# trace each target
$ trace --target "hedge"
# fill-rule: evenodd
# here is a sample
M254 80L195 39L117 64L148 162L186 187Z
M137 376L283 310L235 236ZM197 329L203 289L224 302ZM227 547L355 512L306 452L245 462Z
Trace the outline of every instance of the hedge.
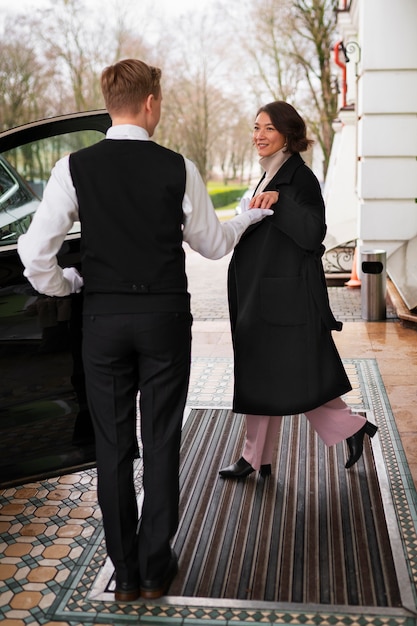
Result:
M243 195L247 188L248 187L229 187L225 188L216 190L209 190L209 194L213 203L214 208L218 209L231 204L235 203L237 204Z

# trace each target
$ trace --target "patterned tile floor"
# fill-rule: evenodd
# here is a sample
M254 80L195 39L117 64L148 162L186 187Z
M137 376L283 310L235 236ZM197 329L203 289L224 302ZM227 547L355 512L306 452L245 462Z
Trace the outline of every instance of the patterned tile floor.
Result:
M100 531L100 515L95 492L95 469L0 491L0 618L5 626L22 626L27 624L74 625L84 623L124 624L123 611L113 603L107 610L107 618L95 612L84 615L72 614L69 621L52 622L48 614L64 587L72 594L85 572L86 549L91 549L90 558L98 551L94 539ZM417 474L417 428L415 420L417 365L417 333L415 327L404 327L390 310L387 322L363 322L358 311L358 293L342 288L330 296L335 313L336 304L346 299L344 322L348 314L354 323L345 322L343 333L336 334L335 339L343 359L375 359L387 394L385 400L393 416L395 427L390 431L400 464L397 474L398 492L404 493L407 502L416 503L415 485ZM193 368L190 387L190 406L204 406L209 402L230 406L232 378L231 345L224 288L227 260L209 262L188 251L187 259L194 318L193 347ZM257 617L248 614L247 621L253 623L273 623L262 611ZM205 624L225 622L225 616L203 614ZM298 621L292 616L292 623L324 623L305 615ZM200 620L197 614L182 617L184 625ZM417 566L410 560L411 577L417 580ZM155 613L145 619L147 623L159 624ZM417 623L411 615L401 622L405 624ZM330 623L346 623L341 616L339 621L329 615ZM230 613L230 621L245 621L242 614L238 619ZM417 523L415 512L411 508L412 524ZM414 542L414 530L410 531L410 542ZM380 623L390 623L389 617Z

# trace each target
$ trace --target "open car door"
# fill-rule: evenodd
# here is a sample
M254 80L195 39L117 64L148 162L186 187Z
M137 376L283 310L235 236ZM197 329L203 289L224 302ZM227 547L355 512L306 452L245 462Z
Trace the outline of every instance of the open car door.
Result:
M75 294L65 298L52 298L37 293L23 275L23 268L17 253L17 238L26 231L37 208L54 163L64 155L102 140L111 122L105 110L99 110L42 120L0 133L0 373L0 487L25 483L35 479L67 473L83 467L92 467L95 462L94 437L86 400L84 377L81 355L81 326L82 294ZM75 224L58 254L61 267L80 265L80 225Z

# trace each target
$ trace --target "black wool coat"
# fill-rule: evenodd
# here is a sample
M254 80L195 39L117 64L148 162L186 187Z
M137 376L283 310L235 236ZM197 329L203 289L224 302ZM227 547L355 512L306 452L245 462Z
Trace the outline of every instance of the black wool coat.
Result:
M279 201L272 207L275 214L248 228L236 247L230 263L228 275L228 294L234 354L235 378L233 408L234 412L264 415L284 415L306 412L348 392L351 386L332 337L331 330L341 330L342 324L335 320L330 308L321 257L324 251L323 241L326 231L324 204L318 180L297 152L285 162L264 190L279 190Z

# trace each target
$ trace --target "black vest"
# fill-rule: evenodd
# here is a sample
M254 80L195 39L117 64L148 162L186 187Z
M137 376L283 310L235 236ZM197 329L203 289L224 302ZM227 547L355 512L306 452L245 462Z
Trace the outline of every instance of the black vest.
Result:
M129 140L105 140L70 155L70 170L78 201L81 226L81 269L84 280L84 313L109 313L175 311L189 310L189 299L185 269L185 257L182 245L183 212L182 207L186 177L184 160L182 156L151 141Z

